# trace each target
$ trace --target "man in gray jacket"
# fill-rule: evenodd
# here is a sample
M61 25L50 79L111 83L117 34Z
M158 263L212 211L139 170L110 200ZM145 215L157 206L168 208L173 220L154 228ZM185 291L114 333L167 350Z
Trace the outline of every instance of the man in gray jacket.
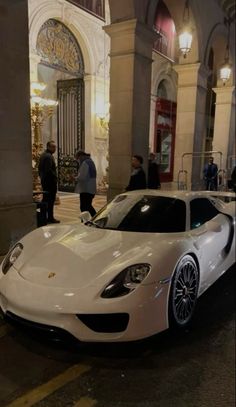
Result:
M81 212L88 211L93 217L96 213L96 212L92 205L92 201L95 195L96 191L96 176L97 174L95 165L93 161L90 157L90 155L81 150L76 153L75 157L79 164L78 174L76 178L77 184L76 182L75 192L80 194L80 208Z

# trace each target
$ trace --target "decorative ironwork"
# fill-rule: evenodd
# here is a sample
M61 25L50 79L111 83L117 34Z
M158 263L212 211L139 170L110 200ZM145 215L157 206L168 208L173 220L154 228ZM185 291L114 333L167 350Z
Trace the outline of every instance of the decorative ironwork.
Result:
M173 20L170 14L168 9L163 0L159 0L157 5L156 12L155 20L153 30L158 34L157 39L154 44L154 50L164 55L174 61L175 55L175 40L176 34L175 25Z
M59 103L58 112L58 170L59 190L64 191L74 191L75 185L75 177L77 174L77 163L75 159L75 151L83 148L84 142L84 83L82 79L71 79L73 80L58 81L58 99Z
M73 4L91 13L100 18L105 19L105 1L103 0L66 0Z
M160 28L159 27L155 27L155 31L158 35L159 33L158 39L155 41L154 46L154 50L155 50L167 56L168 54L168 43L169 41L168 34Z
M39 32L37 40L37 52L42 58L41 62L51 67L62 70L68 73L73 74L77 76L82 77L84 73L84 65L82 53L78 43L75 37L65 25L58 21L53 19L50 19L44 23Z
M75 150L73 155L65 154L62 153L61 148L59 150L58 160L59 184L59 190L61 191L74 192L75 186L75 178L77 174L78 168L77 162L76 161L74 157L75 153Z

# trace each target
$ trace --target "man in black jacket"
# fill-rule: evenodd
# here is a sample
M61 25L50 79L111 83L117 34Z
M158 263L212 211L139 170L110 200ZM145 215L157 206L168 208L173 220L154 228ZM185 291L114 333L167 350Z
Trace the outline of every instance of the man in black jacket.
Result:
M160 184L159 169L158 165L155 160L155 155L154 153L150 153L148 164L148 188L151 189L160 189L161 185Z
M132 165L133 171L132 171L128 186L126 187L126 191L138 190L147 188L146 187L146 178L145 173L142 167L143 161L143 160L142 156L136 155L135 154L132 158Z
M214 163L214 158L210 156L209 161L204 167L204 172L203 170L204 175L206 190L217 191L218 187L218 168L217 164Z
M57 188L57 175L55 161L53 155L56 150L56 145L54 141L48 141L47 144L47 149L42 153L40 157L38 170L41 181L42 187L45 192L43 195L43 201L47 203L47 223L60 223L60 221L55 219L53 214L53 210L56 196Z

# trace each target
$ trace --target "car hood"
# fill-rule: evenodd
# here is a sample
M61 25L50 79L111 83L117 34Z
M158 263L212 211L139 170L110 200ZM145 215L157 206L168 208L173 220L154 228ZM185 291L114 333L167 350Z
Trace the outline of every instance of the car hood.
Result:
M81 224L77 225L69 225L55 226L41 228L27 235L22 241L24 249L21 255L14 264L14 266L23 278L35 284L67 288L82 288L91 285L103 285L110 281L121 271L129 265L139 263L149 263L153 253L153 244L158 235L117 231L93 228Z

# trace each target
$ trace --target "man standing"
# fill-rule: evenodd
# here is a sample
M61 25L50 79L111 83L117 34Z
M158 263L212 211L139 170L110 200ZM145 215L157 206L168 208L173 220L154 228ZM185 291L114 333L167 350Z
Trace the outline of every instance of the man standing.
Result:
M218 174L218 168L214 161L213 157L209 157L209 162L205 165L203 173L204 173L205 184L206 186L206 190L211 190L216 191L218 188L218 182L217 178Z
M76 153L75 157L78 161L79 165L78 174L76 178L77 184L76 182L75 192L80 194L80 208L81 212L88 211L92 217L97 213L92 205L92 201L95 195L96 191L96 178L97 174L95 165L93 161L90 157L90 154L85 153L85 152L81 150Z
M132 171L128 186L126 187L126 191L131 191L135 190L146 189L146 176L144 171L142 167L143 161L143 160L142 156L138 155L134 155L132 158L132 165L133 171Z
M57 175L55 161L53 155L56 150L56 145L54 141L47 142L47 147L45 151L41 155L39 161L39 165L38 169L41 182L44 193L43 196L43 201L47 203L47 223L60 223L60 221L55 219L53 213L54 205L56 196L57 188Z
M150 153L149 157L148 166L148 188L153 189L160 189L160 183L159 170L158 165L155 160L155 155L154 153Z

